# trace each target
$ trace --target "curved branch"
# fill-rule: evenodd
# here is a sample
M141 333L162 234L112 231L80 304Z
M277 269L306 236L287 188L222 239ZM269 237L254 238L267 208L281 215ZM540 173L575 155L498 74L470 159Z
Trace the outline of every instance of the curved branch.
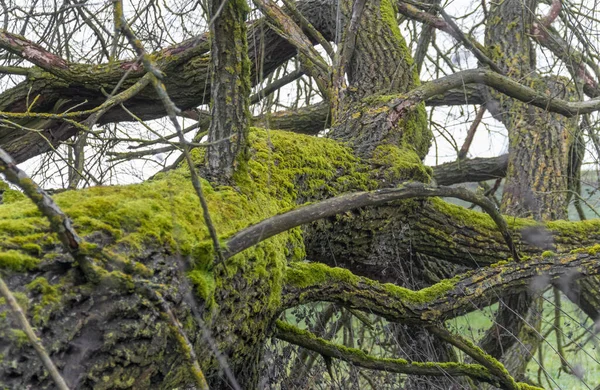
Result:
M508 372L504 366L497 360L475 345L472 342L457 334L453 334L446 329L440 326L427 327L429 331L437 336L441 339L447 342L461 350L470 356L476 361L485 366L488 370L499 378L502 384L502 388L513 390L523 389ZM537 388L531 386L527 387L532 390Z
M394 99L390 104L399 113L410 109L419 103L432 97L467 84L483 84L496 90L510 97L535 106L542 109L561 114L567 117L571 117L600 110L600 99L586 101L574 102L554 98L546 94L541 93L510 78L487 69L470 69L428 82L410 92L405 96Z
M316 352L325 357L340 359L356 366L368 369L405 374L439 376L468 376L479 381L498 385L498 381L481 364L465 364L453 362L410 362L405 359L380 358L369 355L357 348L350 348L330 342L318 337L309 331L303 330L282 321L277 321L274 329L276 338Z
M441 196L458 198L479 205L485 212L489 214L498 227L514 259L519 258L506 222L490 200L462 188L438 187L429 187L421 183L415 183L403 184L400 188L385 189L368 192L361 192L344 195L306 206L264 220L237 233L227 241L227 251L225 255L228 258L266 239L295 227L350 210L362 207L379 205L393 201L418 197L430 197Z
M285 309L316 301L333 302L379 315L391 321L408 324L425 325L447 320L470 312L497 300L506 290L515 293L528 290L534 278L542 276L554 285L560 285L565 277L575 280L585 276L599 275L600 271L600 256L590 249L589 253L572 254L549 256L540 256L525 262L510 262L492 267L483 268L439 282L429 287L416 291L390 284L382 284L367 278L356 276L346 269L329 267L319 263L293 263L286 269L284 290L282 296L282 304Z

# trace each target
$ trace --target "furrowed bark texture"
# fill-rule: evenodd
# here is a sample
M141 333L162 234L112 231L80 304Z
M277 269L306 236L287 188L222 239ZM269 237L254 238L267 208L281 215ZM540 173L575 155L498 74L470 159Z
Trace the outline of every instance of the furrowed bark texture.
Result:
M567 217L570 164L570 152L579 132L576 118L569 119L490 92L494 114L508 128L509 142L509 156L502 202L503 214L521 217L531 217L539 221L563 219ZM525 79L535 88L566 100L574 98L573 88L567 79L541 77L535 73L535 53L528 33L533 26L537 1L533 0L528 2L510 1L494 4L490 8L489 21L486 25L486 46L493 60L505 74L516 79ZM534 297L534 293L525 292L507 298L500 306L494 325L486 334L481 343L482 347L493 356L502 360L509 371L518 378L522 378L529 362L541 340L536 333L540 330L542 301ZM533 230L524 238L535 241L539 234ZM547 249L553 249L551 241L547 243Z
M208 141L215 144L208 147L208 172L212 177L226 180L231 178L238 158L243 161L246 157L250 91L250 78L251 66L248 54L246 19L248 7L245 1L212 0L210 4L211 10L211 18L215 19L211 26L211 34L213 38L211 42L211 68L212 72L211 87L211 119L208 135Z
M526 291L532 278L547 272L555 279L580 269L583 274L597 273L594 248L580 255L565 255L571 250L599 242L600 222L542 223L515 218L509 224L521 254L539 255L551 239L560 258L538 258L524 268L514 263L485 268L456 280L441 282L430 294L409 292L380 282L420 289L465 271L505 260L512 255L490 217L440 201L416 199L354 210L276 235L215 266L215 254L185 168L178 168L140 185L95 188L59 194L56 198L83 237L103 250L105 256L95 259L104 270L98 283L88 282L69 256L64 254L42 218L26 199L0 206L0 267L71 388L192 388L193 380L179 339L160 308L140 292L140 285L156 289L173 309L196 352L198 362L212 388L226 388L233 384L229 371L243 390L258 388L262 352L272 325L284 309L313 301L334 300L399 322L398 339L422 351L405 355L417 361L455 360L456 356L436 338L423 331L423 321L452 318L493 302L504 290L481 288L481 280L499 283L499 289ZM366 2L348 72L348 86L338 98L329 139L259 129L248 134L248 172L235 178L235 186L206 187L209 206L221 239L225 240L241 229L300 205L349 192L393 187L405 180L429 182L433 172L421 164L431 140L423 104L390 107L388 94L397 98L420 83L389 0ZM104 101L99 87L112 88L128 69L132 70L123 86L131 86L143 73L136 63L108 64L101 78L92 67L70 65L55 75L35 70L35 77L0 96L1 110L25 113L29 94L42 96L31 111L58 113L87 98L89 103L78 109L93 108ZM162 66L168 91L179 108L186 109L207 101L210 96L208 42L199 39L162 52L156 61ZM17 388L52 388L52 384L12 321L0 316L0 383ZM258 21L248 31L253 85L296 54L295 49ZM333 40L336 26L336 1L309 0L297 3L299 9L327 40ZM47 147L26 144L40 136L12 129L1 132L0 141L21 161ZM43 131L52 143L62 141L76 131L55 116L19 119L19 123ZM144 120L164 115L156 96L147 88L125 104ZM497 98L520 119L504 118L514 128L522 123L535 140L531 119L546 114ZM102 123L131 119L118 107L103 115ZM325 123L327 115L315 116L308 108L306 123ZM340 3L343 22L354 2L345 0ZM226 97L235 82L229 78L220 85ZM530 229L542 232L543 240L526 239ZM434 384L445 389L454 383L442 378ZM544 116L559 132L558 118ZM535 177L539 168L525 169L527 177ZM509 171L523 162L509 158ZM199 166L207 162L201 151L196 157ZM539 214L555 212L540 206Z

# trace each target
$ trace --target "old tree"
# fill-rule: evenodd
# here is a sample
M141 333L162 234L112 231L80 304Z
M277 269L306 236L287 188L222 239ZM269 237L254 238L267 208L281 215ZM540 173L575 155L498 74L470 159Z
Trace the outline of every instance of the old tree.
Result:
M0 33L3 85L0 100L0 171L5 178L0 216L0 388L96 388L100 389L273 388L481 388L526 389L553 386L551 379L529 375L525 368L547 336L541 330L544 291L566 296L593 321L599 317L600 221L566 222L568 202L575 200L581 212L579 171L586 146L598 146L594 125L600 74L592 40L596 10L561 1L505 0L470 5L467 18L450 17L439 2L340 0L231 1L90 4L68 0L61 4L2 1L4 26ZM478 114L456 162L430 168L422 163L433 141L431 107L475 105ZM112 186L104 160L140 157L162 151L181 152L176 161L144 183ZM487 110L508 131L508 155L487 159L467 159L469 140ZM497 303L492 326L477 340L447 326L449 320ZM494 187L482 195L447 185L505 178L501 204L493 204ZM67 189L48 195L37 183L56 165ZM293 105L277 104L280 87L303 85ZM16 165L35 157L43 164L31 178ZM150 139L132 136L127 122L137 122L154 133ZM453 205L438 197L459 198L480 207L481 212ZM470 54L470 68L452 59L447 49ZM556 330L561 366L569 374L578 374L563 355ZM123 152L122 144L147 149ZM182 129L182 119L195 124Z

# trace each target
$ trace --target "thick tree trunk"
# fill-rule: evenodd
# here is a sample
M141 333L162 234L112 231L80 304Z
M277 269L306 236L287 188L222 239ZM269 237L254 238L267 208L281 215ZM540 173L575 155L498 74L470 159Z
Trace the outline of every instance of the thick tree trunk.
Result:
M570 152L579 132L576 118L568 119L491 92L490 105L493 113L508 128L509 142L509 155L502 204L502 212L512 216L531 217L538 221L566 219L571 168ZM486 26L486 44L493 59L508 76L525 79L535 88L567 100L574 98L574 90L567 79L551 79L538 76L535 72L535 54L528 32L532 30L537 2L507 1L490 6L490 21ZM493 326L486 334L481 343L484 350L503 361L509 371L518 378L523 378L527 365L541 341L540 329L542 310L542 304L535 291L522 293L502 300ZM523 238L532 241L538 241L545 233L539 230L530 230ZM554 250L552 242L545 239L546 243L537 243L545 250Z
M456 358L449 346L432 345L441 341L422 329L489 303L499 294L488 287L499 282L499 288L524 290L530 278L553 266L555 278L570 271L569 264L584 265L583 273L597 273L593 253L563 255L598 239L598 222L578 225L546 224L562 257L529 264L497 264L452 280L452 274L505 260L512 254L491 218L436 200L411 200L357 209L281 233L221 262L217 260L185 168L179 168L138 186L97 188L60 194L56 198L82 236L98 248L88 248L100 272L91 280L61 247L36 209L25 200L0 207L0 266L71 388L194 388L194 378L188 366L195 356L211 387L225 388L236 383L243 389L257 388L262 351L275 321L284 309L316 300L330 300L375 313L402 324L402 340L412 339L423 352L416 360L448 360ZM401 96L419 84L407 47L400 34L391 0L366 2L353 56L348 65L348 87L336 98L329 139L257 130L249 134L248 173L235 178L234 186L214 188L204 182L211 212L219 237L226 240L242 228L295 207L351 191L386 189L408 180L429 182L432 172L421 164L431 141L423 104L391 107L387 94ZM44 94L32 111L58 113L87 98L85 109L99 105L104 99L99 85L91 85L94 69L68 66L56 75L44 73L0 96L0 109L25 113L27 94ZM198 92L208 78L207 42L193 41L180 47L163 51L158 57L175 104L184 110L206 101L211 88ZM51 382L9 316L0 316L0 383L17 388L52 388ZM250 53L265 59L260 63L253 57L253 84L295 54L295 49L258 22L251 28ZM336 2L321 0L309 0L298 4L305 16L329 41L334 37ZM53 143L68 138L76 131L55 116L23 117L26 126L42 129ZM144 120L164 115L153 93L145 88L126 105ZM21 160L48 148L45 144L31 152L24 147L32 136L14 129L1 134L0 141ZM142 74L132 63L112 64L99 82L112 87L129 67L134 70L124 86L131 86ZM521 253L539 254L541 244L520 239L521 228L536 225L534 221L514 218L510 226ZM503 100L529 127L526 136L535 136L530 118L542 114ZM509 158L509 172L524 171L527 178L536 177L540 167L522 168L521 160ZM120 121L127 117L120 108L108 111L100 122ZM419 289L443 280L433 288L415 293L379 281ZM168 313L175 314L191 345L187 345ZM145 291L156 291L167 303L158 305ZM429 384L452 386L458 382L444 378ZM343 1L344 21L353 2ZM196 164L205 164L206 157L200 153ZM328 266L343 266L355 274ZM73 98L66 107L65 92ZM540 216L553 211L539 208ZM228 80L222 85L236 85L237 81ZM305 259L326 264L304 263Z

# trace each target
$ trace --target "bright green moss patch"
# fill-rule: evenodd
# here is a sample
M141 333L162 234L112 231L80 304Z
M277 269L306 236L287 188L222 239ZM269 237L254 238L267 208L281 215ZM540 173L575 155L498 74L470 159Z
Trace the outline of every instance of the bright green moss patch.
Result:
M553 231L562 236L580 237L589 235L591 231L596 233L600 231L600 219L596 219L592 220L587 220L572 222L571 221L559 220L547 222L546 226L549 230Z
M344 282L354 284L358 283L361 279L348 270L343 268L335 268L319 263L294 263L293 266L287 269L285 274L286 282L296 287L305 288L326 283Z
M20 348L24 346L29 344L29 340L26 334L23 330L19 329L10 329L9 334L9 339L16 344L16 346Z
M0 232L7 236L21 236L30 234L42 229L46 226L40 218L24 218L14 219L10 219L0 220ZM5 205L0 210L8 209L13 205ZM22 202L17 203L20 205Z
M21 192L16 190L8 189L2 193L2 203L7 204L17 202L26 199L26 196Z
M10 250L6 251L0 251L0 269L7 269L13 271L24 271L32 269L39 263L39 259L37 259L31 256L15 250Z
M491 268L494 268L501 267L510 263L511 262L506 260L502 260L500 261L499 261L490 265Z
M556 253L552 252L554 251L545 251L541 253L542 258L550 258L556 256Z
M361 283L365 285L378 285L378 283L371 280L357 276L348 270L343 268L331 267L318 263L295 263L286 269L285 280L289 285L299 288L306 288L315 286L336 284L339 283L346 283L359 288ZM432 301L442 296L452 290L458 280L458 277L450 279L445 279L429 287L416 291L401 287L394 284L388 283L380 285L389 295L396 298L400 301L422 304Z
M453 290L458 279L460 278L457 277L443 280L431 286L415 291L408 289L389 283L383 284L387 292L401 300L414 303L423 304L433 301Z
M590 247L581 248L573 250L569 253L573 254L577 254L586 253L590 255L596 255L600 250L600 244L596 244Z
M42 254L42 249L40 245L33 243L24 243L21 248L28 253L33 255L36 256L41 256Z
M408 176L412 180L427 183L431 180L432 172L431 168L423 165L420 157L413 148L400 148L394 145L384 144L375 149L372 160L374 165L383 167L383 179L389 183L398 183L405 180Z
M479 227L487 229L498 230L497 226L488 214L481 212L468 209L464 207L446 202L438 198L432 198L431 202L435 209L441 213L450 216L453 220L461 223L465 226L472 226L476 229ZM540 226L539 222L533 220L528 218L518 218L505 216L505 219L511 231L521 232L522 228Z
M188 273L188 277L195 287L196 294L207 303L207 306L210 307L213 301L213 294L216 286L214 276L210 273L205 271L199 270L194 270Z

